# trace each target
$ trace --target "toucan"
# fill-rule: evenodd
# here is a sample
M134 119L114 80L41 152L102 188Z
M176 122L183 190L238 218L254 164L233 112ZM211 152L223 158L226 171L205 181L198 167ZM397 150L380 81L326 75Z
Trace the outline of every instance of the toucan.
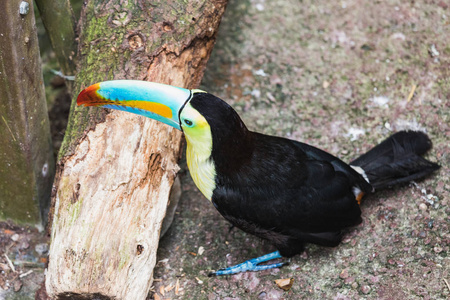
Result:
M337 246L341 241L344 230L362 223L360 204L362 197L375 191L421 178L436 170L441 166L422 157L433 145L425 133L417 131L401 131L394 134L349 164L326 152L307 144L281 137L269 136L249 130L234 109L223 100L202 90L192 90L151 82L132 80L114 80L97 83L83 90L77 98L78 105L97 106L129 112L155 119L182 131L186 139L186 160L192 178L199 190L232 225L268 241L276 247L277 251L228 268L218 270L209 275L224 275L282 267L286 262L260 264L281 257L288 258L303 252L307 243L331 247Z

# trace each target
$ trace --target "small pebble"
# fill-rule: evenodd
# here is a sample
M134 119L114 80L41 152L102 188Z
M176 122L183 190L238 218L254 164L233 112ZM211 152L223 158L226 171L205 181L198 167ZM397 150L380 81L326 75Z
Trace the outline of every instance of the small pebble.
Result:
M22 239L20 242L19 244L18 242L18 247L20 250L27 249L28 249L30 245L28 241L26 239Z
M11 241L12 240L16 242L18 241L20 236L18 235L20 234L15 233L17 234L13 234L11 237Z
M439 253L443 251L442 247L438 246L435 246L437 247L433 247L435 248L433 249L435 253Z
M353 284L351 283L355 283L355 278L354 276L350 276L352 277L345 278L344 283L347 284L352 284L353 287Z
M348 269L343 269L345 270L342 270L339 276L341 279L345 279L349 277Z
M42 255L47 254L49 247L47 243L40 243L42 244L38 244L35 246L35 250L40 256L44 256Z
M361 291L363 294L367 294L370 293L370 289L371 290L370 286L366 285L364 285L361 287Z
M264 292L259 293L258 298L259 299L266 299L267 295L267 293L263 291Z
M422 203L419 205L419 209L424 212L427 210L427 205L424 203Z

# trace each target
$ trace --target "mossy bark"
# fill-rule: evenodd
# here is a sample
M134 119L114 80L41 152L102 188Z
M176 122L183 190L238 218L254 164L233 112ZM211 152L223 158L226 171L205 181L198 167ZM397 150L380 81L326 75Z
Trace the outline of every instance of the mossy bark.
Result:
M19 7L22 1L0 1L0 134L0 220L10 219L19 223L34 224L41 228L47 217L54 171L54 161L41 67L39 51L33 7L33 2L28 2L28 13L19 14Z
M173 128L149 119L117 111L109 112L104 109L76 107L74 98L65 138L59 154L53 201L53 222L51 234L50 262L46 280L46 288L51 297L80 294L86 297L101 295L119 299L145 299L152 283L152 278L162 221L166 212L171 186L178 170L177 162L181 149L181 133ZM213 46L217 29L227 1L189 1L173 0L161 2L141 1L88 1L82 9L79 32L78 69L75 85L76 91L96 82L112 79L141 79L190 88L198 86Z

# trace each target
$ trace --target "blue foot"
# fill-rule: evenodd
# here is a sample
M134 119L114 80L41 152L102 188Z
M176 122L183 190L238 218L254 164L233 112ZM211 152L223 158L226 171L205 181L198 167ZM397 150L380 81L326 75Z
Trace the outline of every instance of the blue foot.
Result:
M256 258L246 261L240 264L213 272L208 275L209 277L213 276L228 275L236 274L241 272L254 271L258 271L275 268L278 268L288 264L288 262L276 263L277 264L262 265L260 266L259 264L264 262L282 257L279 252L280 251L275 251L275 252Z

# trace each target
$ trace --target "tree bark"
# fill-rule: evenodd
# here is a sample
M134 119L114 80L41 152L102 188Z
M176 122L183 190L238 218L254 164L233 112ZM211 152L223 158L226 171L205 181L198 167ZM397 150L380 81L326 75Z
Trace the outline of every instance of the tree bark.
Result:
M32 1L10 0L12 1L0 1L0 152L0 220L11 219L16 222L32 224L42 229L47 217L54 172L54 161L41 67L40 57ZM21 2L23 6L23 14L19 13Z
M74 98L66 135L59 154L53 199L53 222L51 233L50 259L46 280L46 289L51 298L79 295L88 298L102 296L120 299L145 299L152 283L152 276L161 227L168 203L170 189L179 168L177 164L181 149L181 133L171 127L143 117L121 112L95 108L88 109L76 107ZM96 82L111 79L142 79L189 88L195 87L200 83L206 63L213 46L217 29L226 4L225 0L182 1L176 0L157 2L112 0L108 1L88 1L82 12L80 23L80 36L77 79L75 85L77 91Z

